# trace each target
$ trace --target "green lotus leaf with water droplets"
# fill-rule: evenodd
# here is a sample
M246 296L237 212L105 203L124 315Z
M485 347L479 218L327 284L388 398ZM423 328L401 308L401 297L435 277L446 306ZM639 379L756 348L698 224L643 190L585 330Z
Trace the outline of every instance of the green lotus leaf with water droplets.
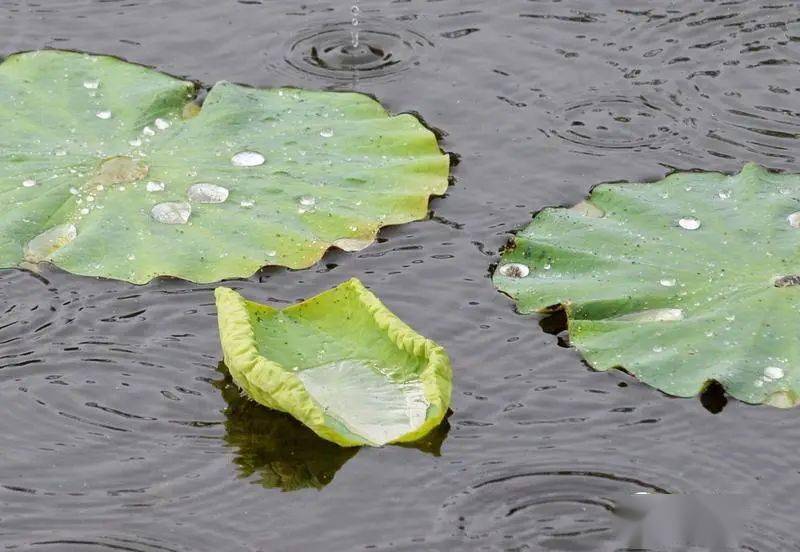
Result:
M303 269L318 261L330 246L353 251L371 244L380 226L407 222L426 216L429 197L446 191L450 159L440 151L435 136L412 115L389 116L379 103L362 94L279 89L257 89L221 82L210 90L200 109L195 102L197 85L116 58L57 51L42 51L12 55L0 63L0 192L5 200L0 222L0 268L48 261L70 272L144 283L161 274L201 282L248 276L267 264Z
M566 309L570 342L596 370L623 368L642 381L674 396L694 396L715 380L731 395L745 402L787 407L800 401L800 174L775 174L750 163L737 175L698 172L676 173L653 184L604 184L594 188L588 200L572 208L547 208L536 215L532 223L518 234L513 245L505 252L493 277L496 287L516 300L520 313L548 312L560 305Z
M225 362L235 383L249 396L263 405L290 414L323 438L343 446L378 445L417 441L439 425L448 409L451 395L452 376L449 358L443 348L415 332L392 313L356 279L351 280L300 303L280 310L246 300L235 291L224 287L216 288L216 299L220 335Z

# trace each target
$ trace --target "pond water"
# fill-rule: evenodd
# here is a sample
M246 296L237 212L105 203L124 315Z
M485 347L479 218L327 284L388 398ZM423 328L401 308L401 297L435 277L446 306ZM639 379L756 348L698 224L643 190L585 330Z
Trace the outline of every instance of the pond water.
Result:
M297 301L357 275L410 325L448 348L453 360L455 383L450 422L417 446L354 450L330 446L288 418L244 401L221 372L212 287L165 279L144 286L74 277L50 268L38 275L16 270L0 271L0 548L22 550L241 551L270 550L626 550L630 544L615 529L618 497L638 492L731 495L746 515L730 538L736 551L800 551L797 524L799 413L730 402L713 393L701 400L668 398L622 374L593 372L555 336L564 321L521 316L489 281L490 269L512 233L544 206L575 204L599 181L654 181L674 168L737 171L746 160L794 171L800 148L800 13L788 0L645 2L614 1L364 0L358 3L358 42L353 41L352 1L302 3L252 0L49 0L40 3L4 1L0 7L0 54L49 47L113 54L209 84L223 79L260 86L289 86L370 92L394 112L415 111L443 133L442 147L460 157L447 197L433 201L431 219L384 230L378 243L359 253L331 253L309 271L267 270L233 285L248 297L277 304Z

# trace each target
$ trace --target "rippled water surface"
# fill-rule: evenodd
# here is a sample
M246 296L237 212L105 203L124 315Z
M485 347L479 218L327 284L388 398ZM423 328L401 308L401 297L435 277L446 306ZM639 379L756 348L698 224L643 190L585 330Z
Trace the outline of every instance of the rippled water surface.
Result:
M340 449L315 437L290 419L244 401L227 380L221 362L211 288L168 279L141 286L75 277L50 269L40 274L0 270L0 548L24 550L238 551L261 550L625 550L628 544L615 532L615 497L637 492L728 493L740 496L748 511L735 551L798 551L799 413L730 402L719 413L719 400L671 399L620 374L591 372L573 350L558 346L558 323L516 315L510 300L494 290L487 276L509 234L543 206L576 203L599 181L657 179L673 168L736 171L750 159L775 169L796 169L800 145L800 14L795 3L779 0L648 2L611 1L361 0L358 48L351 45L350 2L227 0L50 0L39 2L0 2L0 54L51 46L112 54L207 83L224 79L255 85L363 91L377 96L394 112L415 111L443 133L443 148L460 156L447 197L433 201L431 219L385 230L378 243L359 253L333 253L307 271L268 270L233 285L250 298L282 304L309 296L353 276L361 278L404 320L447 347L454 362L453 416L422 444L378 449Z

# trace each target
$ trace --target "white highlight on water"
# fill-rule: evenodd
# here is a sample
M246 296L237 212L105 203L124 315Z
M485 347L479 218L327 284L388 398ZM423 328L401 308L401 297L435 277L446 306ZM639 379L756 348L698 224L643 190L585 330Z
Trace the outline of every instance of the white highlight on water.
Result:
M105 110L96 113L96 117L103 120L107 120L111 118L113 116L112 115L111 111Z
M665 278L660 280L660 285L666 287L672 287L676 285L676 279Z
M701 225L700 221L696 219L692 218L681 218L678 222L679 226L684 229L689 230L694 230L698 229Z
M795 212L789 215L788 214L787 220L790 226L794 228L800 228L800 212Z
M328 415L343 424L351 432L378 446L388 443L417 428L425 421L428 407L422 382L416 379L400 383L393 380L373 361L350 359L322 365L295 373L309 393Z
M221 203L226 201L230 192L227 188L213 184L207 183L196 183L189 187L187 194L190 201L194 203Z
M261 153L253 151L244 151L237 153L231 158L231 162L234 166L241 167L253 167L263 165L265 162L265 158Z
M151 213L152 218L156 221L165 224L186 224L191 214L191 204L183 202L167 202L157 204L152 208Z
M33 187L37 185L37 184L36 180L31 179L27 179L22 182L22 186L25 187Z
M157 118L154 122L155 126L160 130L164 130L168 129L171 125L170 124L167 120L161 118Z
M90 90L94 90L98 89L100 83L99 80L87 80L83 82L84 89L85 88Z
M324 129L320 131L320 136L324 138L329 138L333 137L334 133L333 129Z

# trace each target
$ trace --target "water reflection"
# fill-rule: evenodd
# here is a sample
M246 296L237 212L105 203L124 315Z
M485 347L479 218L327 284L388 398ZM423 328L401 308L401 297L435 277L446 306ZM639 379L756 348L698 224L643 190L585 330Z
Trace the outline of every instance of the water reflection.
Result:
M235 463L242 478L255 476L258 483L267 488L278 488L284 491L292 491L309 488L321 489L330 483L339 469L360 451L360 447L341 447L318 436L308 428L287 414L266 408L242 395L232 380L225 364L220 362L217 369L223 378L214 382L226 403L225 414L225 442L236 451ZM407 448L415 448L425 453L440 457L442 445L450 429L447 419L419 441L398 445Z
M220 363L218 370L225 377L214 384L220 390L227 405L225 411L225 442L236 450L235 462L242 477L257 476L258 483L265 487L292 491L307 488L321 489L332 481L336 472L359 451L358 447L342 447L323 439L289 415L266 408L242 395L232 380L225 365Z

